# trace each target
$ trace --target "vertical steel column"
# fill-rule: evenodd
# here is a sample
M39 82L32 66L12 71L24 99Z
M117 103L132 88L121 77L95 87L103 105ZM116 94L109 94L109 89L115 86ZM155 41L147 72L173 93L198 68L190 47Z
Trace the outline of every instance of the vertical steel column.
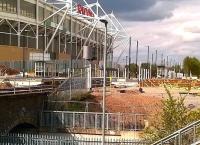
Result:
M102 61L102 46L100 42L100 55L98 56L100 56L99 60Z
M78 48L77 41L78 41L77 38L78 39L76 35L76 45L75 44L76 50L76 57L78 54Z
M39 20L39 0L37 0L36 5L36 48L38 51L38 47L39 39L38 37L39 33L39 28L38 24Z
M67 39L66 37L67 37L65 33L65 46L64 51L66 55L67 51L67 41L66 43Z
M97 49L96 47L97 51L97 63L99 60L99 44L98 40L99 42L98 34L98 30L96 30L96 39L97 47L96 45Z
M59 55L61 52L61 40L59 39L61 39L60 35L60 31L59 30L59 34L58 38L59 36L58 40L59 38L58 43L59 47L58 45L59 49Z
M20 47L20 40L21 34L20 21L18 21L18 47ZM20 10L21 12L20 5L20 0L17 0L17 15L19 20L20 14Z

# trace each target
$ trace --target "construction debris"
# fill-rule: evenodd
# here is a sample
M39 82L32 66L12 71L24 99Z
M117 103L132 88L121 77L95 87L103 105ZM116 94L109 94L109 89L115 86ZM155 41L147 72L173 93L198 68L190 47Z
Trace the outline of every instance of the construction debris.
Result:
M21 72L15 69L13 69L4 65L0 65L0 76L13 75L21 74L19 73Z
M8 82L1 82L0 85L0 89L8 89L14 87Z

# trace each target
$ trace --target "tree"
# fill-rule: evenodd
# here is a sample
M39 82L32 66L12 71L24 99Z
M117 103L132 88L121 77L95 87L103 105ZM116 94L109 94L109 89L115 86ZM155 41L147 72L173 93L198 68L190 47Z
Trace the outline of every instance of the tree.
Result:
M130 63L130 73L131 77L136 77L137 74L136 73L138 68L137 68L136 64L132 63L131 65Z
M153 77L157 77L157 67L154 63L152 66L151 64L151 76Z
M200 76L200 62L197 58L193 57L186 57L183 62L183 65L184 71L189 77L191 72L192 75L199 76Z
M185 107L184 102L184 98L179 97L181 98L176 99L172 96L166 86L165 87L166 91L168 95L168 99L164 101L163 102L163 107L162 112L163 110L162 116L161 114L163 128L165 131L164 135L165 134L170 134L186 125L187 123L187 119L188 109Z
M188 55L183 61L183 65L184 71L187 75L188 73L188 77L190 75L191 67L191 59Z
M188 123L187 119L188 115L188 110L184 105L184 98L180 98L176 99L172 96L166 86L165 87L166 91L168 95L168 97L166 100L162 101L163 107L161 111L156 115L156 119L149 123L152 124L147 129L146 127L144 134L144 138L151 141L155 141L164 137L170 134L183 127ZM162 115L159 115L160 114Z
M172 70L175 70L175 73L180 73L178 72L183 73L183 68L182 70L181 65L174 65L173 67L172 65Z

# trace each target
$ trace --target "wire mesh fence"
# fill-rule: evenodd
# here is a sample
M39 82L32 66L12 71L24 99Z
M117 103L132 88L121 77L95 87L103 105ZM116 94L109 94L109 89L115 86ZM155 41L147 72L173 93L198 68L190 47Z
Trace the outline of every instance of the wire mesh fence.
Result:
M100 145L102 144L101 137L93 137L88 138L84 137L76 137L68 135L56 135L50 134L52 135L40 134L9 134L7 135L1 135L0 138L0 144L3 145ZM148 145L148 143L144 141L131 139L117 139L110 137L106 137L105 144L106 145Z

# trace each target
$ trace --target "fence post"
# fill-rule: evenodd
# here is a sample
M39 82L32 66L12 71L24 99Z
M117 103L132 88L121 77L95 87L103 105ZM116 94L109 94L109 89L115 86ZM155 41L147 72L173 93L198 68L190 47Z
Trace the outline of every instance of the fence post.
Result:
M30 78L29 81L29 92L31 92L30 83Z
M193 138L193 142L196 142L196 126L194 124L193 129L194 137Z
M178 145L181 145L181 132L179 130L178 137Z
M73 111L73 129L75 126L75 113Z
M121 115L119 111L118 116L118 131L120 131L120 120L121 118L120 117Z
M70 78L70 69L68 67L68 78Z
M14 94L16 94L16 90L15 87L16 83L14 78Z
M97 128L97 112L95 115L95 131Z
M135 121L134 122L134 137L136 137L136 134L135 136L137 129L137 115L135 113L134 117Z
M84 113L84 129L86 129L86 113Z
M51 131L53 131L53 112L49 113L51 114L51 119L50 117L51 123Z
M107 118L107 130L109 130L109 118L108 120L109 114L107 112L106 118L107 116L106 120Z
M62 112L61 116L62 114L61 118L62 122L61 120L62 124L63 129L65 127L64 122L64 112Z

